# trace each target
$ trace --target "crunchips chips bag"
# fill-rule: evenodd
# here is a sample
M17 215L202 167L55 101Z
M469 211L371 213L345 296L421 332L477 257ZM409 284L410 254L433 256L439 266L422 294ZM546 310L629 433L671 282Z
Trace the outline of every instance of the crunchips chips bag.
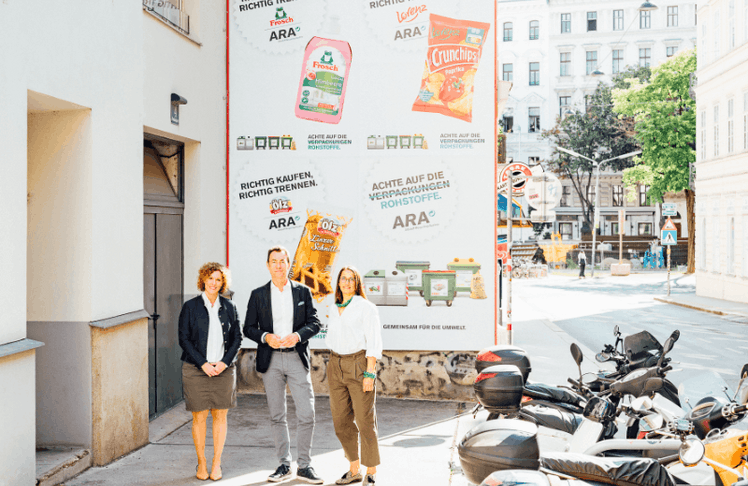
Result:
M430 19L427 56L418 96L411 110L416 111L439 113L471 122L474 81L482 50L490 25L486 23L456 19L430 14Z
M330 274L337 254L340 250L340 244L345 231L352 218L345 216L321 212L311 209L307 209L308 218L302 233L289 273L289 278L310 287L313 296L317 302L321 302L329 294L334 292Z

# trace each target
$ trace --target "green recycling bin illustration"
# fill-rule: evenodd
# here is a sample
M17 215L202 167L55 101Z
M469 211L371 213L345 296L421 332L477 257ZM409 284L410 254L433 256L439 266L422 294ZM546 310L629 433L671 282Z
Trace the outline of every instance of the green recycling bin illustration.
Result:
M453 261L447 264L447 269L456 271L456 290L459 292L471 292L472 278L474 274L480 271L481 265L475 262L472 258L466 259L455 258Z
M422 274L424 293L424 297L427 306L431 306L433 301L445 301L447 306L450 307L457 293L456 286L456 272L452 270L423 270Z
M396 269L404 273L407 277L408 287L409 291L418 291L423 298L424 295L424 291L422 283L422 271L430 269L430 262L426 261L396 261Z

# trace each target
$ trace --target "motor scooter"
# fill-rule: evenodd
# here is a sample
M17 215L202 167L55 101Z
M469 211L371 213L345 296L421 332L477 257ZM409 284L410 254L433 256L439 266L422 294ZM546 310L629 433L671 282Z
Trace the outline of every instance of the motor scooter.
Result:
M461 463L468 479L476 484L496 469L536 469L539 460L538 425L534 421L499 419L485 422L471 429L457 446ZM625 396L640 396L652 394L662 387L662 377L672 367L663 365L667 353L671 351L675 341L679 335L676 330L666 341L657 367L638 370L611 384L607 390L589 399L584 409L582 421L574 432L567 448L572 453L582 452L597 441L607 437L609 429L615 431L615 422L620 412L629 411L622 401ZM519 370L513 366L500 365L486 369L483 373L496 375L486 384L494 383L494 388L505 392L499 395L500 402L481 400L487 410L509 415L515 410L519 411L519 396L516 383L521 381ZM581 363L581 352L575 353L575 359ZM487 394L476 391L479 400Z
M687 417L668 423L667 428L678 444L677 454L659 459L623 457L597 457L589 454L548 453L533 455L531 430L518 429L517 433L504 433L508 438L521 443L524 453L531 452L530 457L523 457L524 465L509 466L535 470L521 470L501 467L481 480L481 486L493 486L515 484L531 486L568 485L598 485L607 484L637 486L667 486L677 484L733 486L748 486L748 466L745 459L748 454L748 431L729 427L748 414L748 364L742 368L739 389L726 405L712 397L704 397L692 408ZM604 401L585 410L585 417L604 416L607 408ZM646 382L645 388L651 390L661 385L656 382L660 379L652 377ZM467 468L476 475L467 477L476 484L483 471ZM639 440L629 442L656 442ZM645 401L644 396L637 401ZM500 450L503 443L498 444Z
M578 345L572 343L570 350L579 370L579 380L568 379L574 390L580 392L573 394L579 398L579 402L572 407L570 403L561 404L544 400L526 400L527 385L522 386L522 378L527 375L518 370L514 372L507 366L484 368L475 380L474 389L480 405L489 411L488 421L499 418L515 418L531 421L537 425L560 431L573 436L583 421L582 413L589 400L600 394L610 394L612 385L620 380L602 378L593 374L586 374L591 378L585 382L581 369L583 355ZM680 332L675 330L668 339L669 347L659 350L655 374L662 378L668 370L672 368L669 364L670 360L666 355L680 336ZM594 440L613 438L618 429L612 419L604 422L604 430L601 437ZM604 390L594 393L588 383L599 383L602 379L607 380ZM618 405L620 398L631 393L631 389L613 393L616 401L614 406ZM623 377L630 380L641 375L641 368ZM660 393L667 387L675 387L669 382L663 379L661 388L656 391ZM519 407L514 406L517 392L522 394ZM631 420L629 426L638 428L638 420ZM637 436L635 432L627 432L627 436ZM473 410L474 417L480 407L476 406ZM651 372L644 379L654 376ZM648 364L652 361L648 359L644 361Z
M602 370L586 375L585 383L568 380L572 386L558 386L530 382L528 378L532 369L529 358L524 350L515 346L498 345L481 350L476 357L476 370L479 374L486 368L499 364L508 364L517 366L522 374L524 382L521 407L538 405L559 411L558 416L564 417L566 412L581 414L588 398L606 389L608 385L637 369L652 367L658 362L662 354L663 346L646 330L622 338L618 325L614 326L615 345L606 344L601 352L596 355L596 360L601 363L612 362L616 368L612 370ZM658 393L675 404L680 405L676 388L670 381L665 381L663 388ZM581 357L581 351L576 345L572 345L572 355L576 357L576 352ZM474 414L482 408L478 403L473 410ZM489 419L499 418L498 414L492 414ZM665 364L670 363L670 358L666 358ZM568 424L561 430L567 431Z

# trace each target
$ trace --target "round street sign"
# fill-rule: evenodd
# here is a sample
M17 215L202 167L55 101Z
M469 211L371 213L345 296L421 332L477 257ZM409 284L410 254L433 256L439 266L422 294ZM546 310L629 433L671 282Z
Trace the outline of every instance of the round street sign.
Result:
M513 184L513 192L515 195L519 195L523 194L527 179L532 176L532 171L525 163L515 162L507 165L502 171L499 178L499 186L500 192L506 192L506 186L508 179L509 171L512 170Z
M562 185L558 178L553 174L546 172L533 176L527 180L526 191L527 189L527 198L530 205L538 209L544 207L548 209L555 207L559 204L562 194Z

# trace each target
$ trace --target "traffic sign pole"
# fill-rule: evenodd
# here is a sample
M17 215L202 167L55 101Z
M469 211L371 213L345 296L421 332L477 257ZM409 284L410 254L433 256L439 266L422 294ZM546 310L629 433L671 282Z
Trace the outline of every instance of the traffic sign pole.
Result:
M669 297L671 292L670 281L670 272L671 250L671 246L667 246L667 296Z
M512 317L512 302L511 298L512 280L513 267L512 250L512 224L513 202L512 198L513 192L513 171L509 169L507 176L507 235L507 258L508 266L507 297L507 328L509 345L513 344Z

